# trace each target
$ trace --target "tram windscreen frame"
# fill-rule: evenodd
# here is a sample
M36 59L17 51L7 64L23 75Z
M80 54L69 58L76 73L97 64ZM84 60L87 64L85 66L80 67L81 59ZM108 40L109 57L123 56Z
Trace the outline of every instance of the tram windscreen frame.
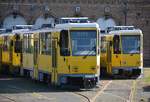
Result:
M96 41L97 35L97 31L95 30L71 30L70 33L71 39L72 55L73 56L96 56L96 46L97 42Z
M140 35L122 35L121 38L122 38L121 43L122 41L122 53L125 54L139 54L140 52Z

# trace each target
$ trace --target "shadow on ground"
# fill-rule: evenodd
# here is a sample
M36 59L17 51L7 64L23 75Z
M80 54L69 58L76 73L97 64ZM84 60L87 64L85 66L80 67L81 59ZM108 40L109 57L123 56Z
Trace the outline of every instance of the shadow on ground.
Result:
M84 89L75 88L67 87L55 87L51 85L49 85L46 83L44 83L37 81L25 78L17 78L19 77L14 78L5 76L4 77L0 77L0 94L10 94L23 93L27 93L42 92L52 92L50 93L55 92L78 92L85 91ZM91 90L86 90L86 91L90 91Z

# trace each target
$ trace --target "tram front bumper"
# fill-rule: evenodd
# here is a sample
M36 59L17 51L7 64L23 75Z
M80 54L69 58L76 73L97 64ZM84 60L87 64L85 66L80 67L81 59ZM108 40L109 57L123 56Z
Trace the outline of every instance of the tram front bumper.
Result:
M112 69L112 74L115 75L120 75L124 74L133 75L140 75L142 72L142 68L138 67L115 67L113 68Z
M93 85L97 85L96 84L99 80L97 75L89 75L91 74L84 75L80 74L82 75L76 74L77 75L72 74L74 75L69 74L68 75L64 75L60 77L60 85L66 85L77 86L81 87L81 88L85 86L85 84L90 83L91 84L92 83Z

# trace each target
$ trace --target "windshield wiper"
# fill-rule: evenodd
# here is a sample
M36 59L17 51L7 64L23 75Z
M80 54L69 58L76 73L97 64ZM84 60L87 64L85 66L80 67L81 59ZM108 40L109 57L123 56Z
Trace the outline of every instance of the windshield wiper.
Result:
M88 51L90 52L88 53L82 58L85 58L90 55L92 54L90 53L94 53L90 51L93 51L94 50L96 54L96 47L94 47L96 46L92 47L92 49Z

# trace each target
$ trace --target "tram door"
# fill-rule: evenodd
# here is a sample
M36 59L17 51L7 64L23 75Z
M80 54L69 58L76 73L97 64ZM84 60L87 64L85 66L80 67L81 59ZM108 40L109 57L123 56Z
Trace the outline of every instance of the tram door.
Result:
M34 78L38 80L38 67L37 63L38 59L38 41L36 39L34 42L34 53L33 58L34 56L33 60L34 58L34 71L33 69L34 73Z
M57 39L56 38L52 38L52 44L51 42L52 46L52 78L51 76L52 80L52 84L56 85L57 83L57 73L58 75L57 68Z
M113 40L113 45L112 43L113 47L112 58L112 66L119 67L121 67L121 46L120 41L121 43L120 36L118 35L114 35Z

